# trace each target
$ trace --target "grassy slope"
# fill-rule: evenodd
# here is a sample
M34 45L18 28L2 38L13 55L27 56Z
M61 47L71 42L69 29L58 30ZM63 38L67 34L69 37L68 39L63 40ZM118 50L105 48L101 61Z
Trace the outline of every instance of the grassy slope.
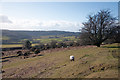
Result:
M43 56L39 56L31 58L23 59L17 58L11 59L11 62L4 62L3 65L3 70L5 70L5 73L3 73L3 77L25 77L23 78L30 77L34 77L41 78L39 77L46 78L60 78L60 77L64 78L68 77L69 78L73 77L76 78L90 78L94 77L94 78L98 77L111 78L109 77L115 78L113 77L118 77L118 68L117 70L118 59L112 56L113 52L118 50L119 49L114 46L118 46L115 44L111 44L113 45L107 45L103 47L99 48L95 47L88 47L90 46L84 47L72 47L68 49L57 49L52 51L50 50L42 52ZM70 63L69 58L70 55L74 55L75 57L75 61ZM91 70L89 68L93 66L95 68ZM102 70L100 69L104 67L105 67L105 70ZM115 53L117 53L116 51ZM114 48L111 48L112 47Z

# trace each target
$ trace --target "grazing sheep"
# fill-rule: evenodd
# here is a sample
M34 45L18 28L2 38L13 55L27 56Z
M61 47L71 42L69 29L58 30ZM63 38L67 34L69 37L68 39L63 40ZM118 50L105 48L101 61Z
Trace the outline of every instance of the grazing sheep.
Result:
M72 54L70 57L71 62L72 61L74 61L74 56Z

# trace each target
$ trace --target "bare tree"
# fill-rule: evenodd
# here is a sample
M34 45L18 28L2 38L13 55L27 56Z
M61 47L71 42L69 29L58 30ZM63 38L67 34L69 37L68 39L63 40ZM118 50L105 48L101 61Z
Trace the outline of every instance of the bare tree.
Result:
M88 21L83 23L84 26L81 31L82 35L81 33L81 38L86 44L88 41L88 44L93 44L97 46L97 47L101 47L100 46L102 43L103 42L108 39L113 32L114 30L114 25L116 21L116 18L112 16L111 16L110 12L111 14L110 10L100 10L97 14L91 15L88 16Z
M112 35L111 35L110 39L112 39L112 41L116 43L120 43L120 23L117 23L115 27L113 28L115 28Z

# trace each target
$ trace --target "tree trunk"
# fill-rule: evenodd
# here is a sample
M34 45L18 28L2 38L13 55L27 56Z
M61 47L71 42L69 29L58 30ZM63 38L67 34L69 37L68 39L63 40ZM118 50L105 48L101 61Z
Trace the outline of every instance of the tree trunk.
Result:
M102 44L98 43L96 45L97 47L101 47L99 46Z

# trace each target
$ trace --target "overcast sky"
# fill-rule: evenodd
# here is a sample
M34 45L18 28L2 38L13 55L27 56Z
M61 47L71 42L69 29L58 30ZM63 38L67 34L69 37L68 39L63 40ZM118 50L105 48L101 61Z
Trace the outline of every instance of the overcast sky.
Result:
M81 27L82 27L82 23L86 21L88 19L86 18L89 14L93 14L99 11L99 10L106 9L110 9L112 13L111 13L114 17L118 17L118 3L116 2L5 2L0 5L0 9L3 9L1 10L0 11L0 26L2 26L2 29L17 30L43 30L47 31L50 30L54 30L67 31L78 32Z

